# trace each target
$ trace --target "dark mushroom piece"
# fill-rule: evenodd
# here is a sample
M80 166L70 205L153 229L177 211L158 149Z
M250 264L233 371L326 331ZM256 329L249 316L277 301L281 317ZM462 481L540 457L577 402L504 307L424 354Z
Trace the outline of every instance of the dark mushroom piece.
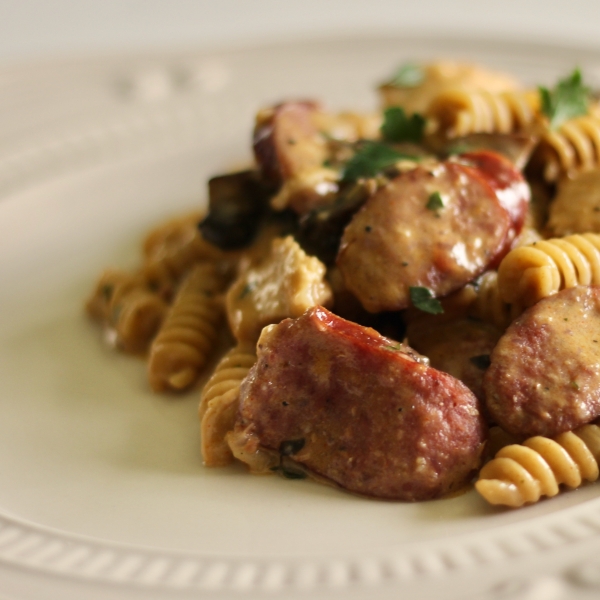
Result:
M257 231L262 217L268 206L268 199L272 193L273 188L262 180L257 171L253 170L248 170L212 177L208 182L209 192L209 214L199 223L199 228L204 238L223 250L230 250L242 248L251 242Z

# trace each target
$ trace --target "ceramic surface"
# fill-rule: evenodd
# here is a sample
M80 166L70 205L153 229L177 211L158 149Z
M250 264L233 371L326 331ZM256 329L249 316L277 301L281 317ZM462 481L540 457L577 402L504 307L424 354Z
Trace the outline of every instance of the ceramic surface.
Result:
M310 482L248 476L242 468L204 469L200 461L197 413L198 392L174 400L150 393L142 361L107 350L98 331L83 315L82 304L104 266L132 267L139 259L139 242L146 230L163 219L204 204L206 177L250 160L249 134L257 107L285 98L319 98L332 108L367 109L376 106L374 87L404 61L449 57L474 60L513 72L529 84L549 83L579 64L592 84L600 86L600 51L540 45L443 39L438 37L346 39L255 48L210 54L162 55L40 64L0 71L0 345L0 598L22 599L205 598L441 598L586 599L600 594L600 486L591 485L517 512L492 509L472 492L450 500L412 504L365 500Z

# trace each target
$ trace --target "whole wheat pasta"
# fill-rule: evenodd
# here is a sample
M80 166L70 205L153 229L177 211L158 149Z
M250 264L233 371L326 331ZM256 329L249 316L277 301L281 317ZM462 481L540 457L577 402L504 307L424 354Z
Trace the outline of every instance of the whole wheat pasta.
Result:
M417 112L424 113L434 98L449 89L486 90L494 93L518 89L519 85L516 79L510 75L473 64L446 60L438 60L429 64L415 65L408 64L402 67L393 79L380 87L380 91L384 106L401 106L409 113Z
M571 432L565 432L551 439L540 436L530 438L521 444L514 444L501 448L494 459L484 466L475 485L478 492L490 503L518 507L524 504L537 502L542 496L555 496L559 491L559 485L563 484L571 488L578 488L584 480L595 481L599 475L598 461L600 457L600 427L589 423Z
M235 347L228 352L219 363L202 391L199 409L199 415L201 423L201 448L205 466L223 466L233 461L233 455L225 438L227 433L233 430L237 413L240 385L256 361L256 354L253 346L241 344Z
M600 166L600 115L590 114L574 118L565 122L556 130L550 130L543 133L536 155L543 164L543 175L546 180L552 182L558 180L561 175L574 176L579 173L595 169Z
M148 374L151 387L156 391L181 390L188 388L194 383L212 350L219 330L223 312L221 292L225 282L213 263L201 263L193 268L182 284L159 332L151 345L148 369Z
M532 125L539 109L539 101L536 93L528 91L510 91L495 93L484 90L452 89L444 91L433 100L426 113L430 121L431 133L439 133L450 138L464 136L475 133L509 133L526 130Z
M579 233L593 232L600 233L600 167L591 171L579 174L573 178L563 178L558 182L556 196L549 207L549 213L547 228L554 236L559 237Z
M502 297L498 285L498 271L487 271L477 281L476 294L469 310L471 316L493 324L501 329L506 329L523 311L523 307L517 302L511 304L506 302ZM514 242L515 248L539 242L542 238L535 228L525 226Z
M510 324L522 311L518 305L514 304L509 304L502 299L498 285L498 275L496 271L488 271L481 276L477 281L476 295L469 311L470 315L482 320L493 324L504 331Z
M563 289L579 285L600 284L600 234L590 233L540 241L528 246L519 247L508 253L501 263L498 272L498 285L501 298L506 302L528 307L540 300Z
M170 220L151 231L146 237L143 244L144 261L143 274L149 284L166 298L171 298L180 280L189 270L196 263L207 260L215 261L224 259L226 253L204 240L197 226L202 217L202 212L194 212L179 218Z
M147 350L151 341L161 325L167 310L167 305L162 298L150 290L142 274L132 274L116 270L108 270L102 274L91 297L87 302L86 309L88 313L105 327L107 342L129 353L142 353Z

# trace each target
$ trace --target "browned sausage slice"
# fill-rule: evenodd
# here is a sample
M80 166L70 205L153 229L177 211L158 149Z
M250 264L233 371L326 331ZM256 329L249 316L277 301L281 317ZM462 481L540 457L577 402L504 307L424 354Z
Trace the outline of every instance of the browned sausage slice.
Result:
M531 192L529 186L521 173L509 159L495 152L482 150L458 155L455 160L474 167L483 175L494 190L500 202L508 212L511 219L511 226L507 234L505 246L505 252L509 251L514 241L521 232L526 218L531 197ZM504 252L497 257L496 262L500 261L503 256Z
M254 133L253 145L255 156L264 176L274 183L279 183L309 168L320 166L326 155L326 146L323 139L318 136L318 132L312 116L319 108L316 103L309 101L297 101L281 103L259 115Z
M531 195L529 187L521 173L509 159L495 152L484 150L462 154L456 157L457 161L477 168L495 191L500 202L508 211L517 235L521 231L526 217Z
M447 374L434 370L405 351L409 349L369 329L342 319L319 306L307 311L302 317L265 328L258 344L258 361L242 385L237 430L242 430L262 447L289 455L317 475L353 492L375 497L412 501L434 498L465 485L471 472L478 466L485 430L474 395L461 383Z
M542 300L528 310L508 328L491 355L491 365L484 378L484 388L487 405L492 416L505 430L516 436L530 437L535 435L552 436L578 427L600 416L600 286L581 287L567 289Z
M337 260L347 286L370 312L404 309L410 305L410 287L428 287L435 296L444 296L460 288L485 270L503 248L510 223L510 217L486 179L474 168L446 161L432 168L419 167L397 177L370 198L349 224L344 232ZM438 193L444 206L431 201Z
M329 152L327 138L319 127L324 114L316 103L307 101L288 101L260 112L257 118L253 141L254 153L263 177L272 184L281 186L278 193L271 199L271 205L276 211L289 207L301 214L329 201L337 191L338 172L324 166Z

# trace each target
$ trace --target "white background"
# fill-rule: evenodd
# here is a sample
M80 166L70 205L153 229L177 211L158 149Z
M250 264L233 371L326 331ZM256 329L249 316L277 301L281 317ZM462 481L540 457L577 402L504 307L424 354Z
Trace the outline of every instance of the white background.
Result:
M331 34L336 35L432 31L461 34L547 41L600 47L600 2L594 0L390 0L0 0L0 62L79 55L83 56L111 54L118 52L211 47L315 37Z

